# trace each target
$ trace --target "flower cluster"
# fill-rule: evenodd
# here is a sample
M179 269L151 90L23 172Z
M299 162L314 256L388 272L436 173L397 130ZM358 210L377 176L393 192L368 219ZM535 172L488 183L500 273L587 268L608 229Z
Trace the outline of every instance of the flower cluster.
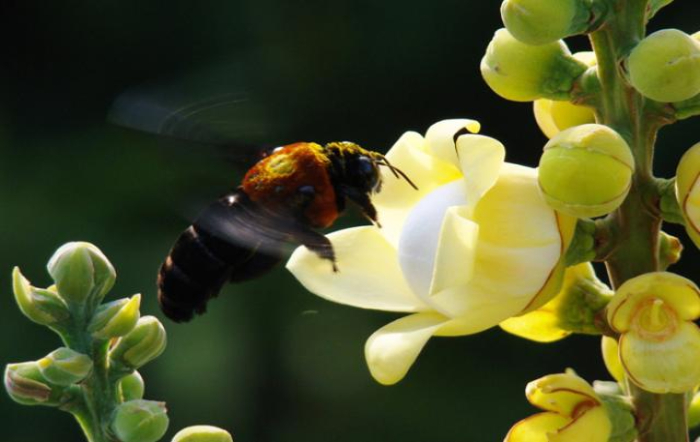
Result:
M116 278L114 267L98 248L88 243L75 242L66 244L57 250L48 263L48 271L55 284L47 288L34 287L16 267L13 272L13 290L19 308L29 319L58 333L66 345L55 350L37 361L8 364L4 376L5 387L11 398L21 404L50 406L69 412L79 421L89 440L107 440L105 432L109 433L109 439L121 442L154 442L162 438L168 427L169 421L164 403L144 399L144 382L137 370L161 354L167 345L164 326L153 316L140 316L140 295L102 304L103 299L113 286ZM177 434L174 442L231 442L231 437L225 431L208 427L192 427Z

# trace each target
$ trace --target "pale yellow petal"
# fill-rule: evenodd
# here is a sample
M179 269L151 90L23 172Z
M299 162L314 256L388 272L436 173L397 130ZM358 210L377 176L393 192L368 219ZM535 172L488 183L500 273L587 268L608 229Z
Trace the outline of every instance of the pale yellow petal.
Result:
M596 406L586 411L579 415L568 425L563 427L558 431L549 435L548 442L608 442L612 430L612 426L605 410L602 406Z
M541 409L552 411L571 417L582 404L587 404L591 406L601 405L592 387L584 380L571 372L548 375L531 382L526 387L526 396L529 402Z
M287 267L306 289L319 296L334 302L363 308L396 311L411 312L429 309L412 292L405 280L399 267L395 249L390 245L375 226L363 226L334 232L327 236L333 244L337 259L338 272L333 272L330 262L320 258L303 246L296 249L287 263Z
M555 313L550 310L543 309L534 311L524 315L510 318L500 323L500 327L507 332L536 342L547 343L558 341L570 335L572 333L559 327L559 319Z
M477 202L494 185L499 178L499 174L505 158L505 147L498 141L488 136L467 134L457 138L457 150L459 157L460 168L463 174L470 202Z
M660 342L644 339L632 331L624 334L620 339L620 358L630 379L636 384L649 391L656 393L683 393L691 390L700 383L700 364L697 359L700 354L700 331L694 323L688 322L682 322L674 335Z
M480 125L477 121L468 119L450 119L441 121L432 125L426 132L426 139L427 145L433 155L455 166L459 166L459 161L456 151L456 141L462 134L478 133L480 129Z
M451 287L465 285L472 277L477 245L479 228L477 224L467 218L464 212L466 208L462 206L454 206L447 209L444 218L437 247L437 251L429 294L431 295Z
M379 220L383 227L382 232L392 244L396 246L406 217L412 208L424 197L440 186L461 177L461 173L457 167L433 156L426 150L425 141L420 134L413 132L406 132L394 145L386 155L391 164L406 174L417 186L418 190L413 189L404 179L395 177L386 167L382 167L382 188L380 192L373 196L372 200L377 209Z
M616 381L623 382L625 373L624 368L620 360L617 340L611 337L603 336L601 343L601 347L604 363L609 372Z
M504 442L549 442L548 435L554 432L570 423L571 419L552 412L545 412L531 416L516 423L511 429L504 440Z
M435 313L418 313L397 320L383 327L374 333L367 341L365 347L365 355L369 369L375 380L384 385L394 384L403 379L406 374L431 336L449 319Z

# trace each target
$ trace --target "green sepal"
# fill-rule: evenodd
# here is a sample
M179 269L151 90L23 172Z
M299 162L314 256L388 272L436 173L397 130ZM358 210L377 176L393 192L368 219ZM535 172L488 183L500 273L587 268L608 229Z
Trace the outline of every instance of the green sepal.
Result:
M55 407L60 407L73 399L69 389L53 384L44 377L36 361L7 364L4 375L4 382L5 388L9 395L14 401L24 405L39 405Z
M685 221L683 215L682 210L678 202L676 190L676 177L669 179L656 178L656 186L659 197L659 208L661 216L664 221L676 224L685 225Z
M674 113L676 119L681 120L700 115L700 94L683 101L672 103L672 106L675 112Z
M596 223L589 219L579 219L576 225L573 237L564 257L564 262L566 267L570 267L581 263L593 261L596 257Z
M579 275L563 287L558 297L556 313L559 321L559 327L570 332L583 334L598 335L602 334L597 318L605 308L612 298L613 292L609 287L597 278L591 265L586 263L586 267L579 269Z
M593 385L595 390L604 406L611 423L612 429L608 442L634 442L637 437L637 432L635 419L632 406L627 398L620 393L618 384L614 382L606 382L596 381Z
M119 388L124 402L125 401L143 399L145 391L145 384L143 379L139 372L134 370L132 373L127 375L120 379L119 384Z

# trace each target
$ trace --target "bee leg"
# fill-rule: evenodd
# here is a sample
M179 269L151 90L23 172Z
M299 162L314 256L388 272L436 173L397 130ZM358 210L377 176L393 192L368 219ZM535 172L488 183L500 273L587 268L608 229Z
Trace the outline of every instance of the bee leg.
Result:
M335 254L332 244L326 236L302 224L298 224L289 232L295 241L302 244L321 258L330 261L332 265L333 272L338 272L338 269Z
M379 227L382 227L377 218L377 213L376 209L372 203L370 198L368 194L354 189L345 187L342 192L345 196L358 205L361 209L364 216L370 221L375 224Z

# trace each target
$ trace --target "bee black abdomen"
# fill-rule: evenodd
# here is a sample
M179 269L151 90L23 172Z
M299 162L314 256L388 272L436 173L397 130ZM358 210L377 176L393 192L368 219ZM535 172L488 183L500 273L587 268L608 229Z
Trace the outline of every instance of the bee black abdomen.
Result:
M195 222L181 234L160 269L158 277L158 298L162 311L171 319L177 322L185 322L191 320L194 315L203 313L209 300L217 295L226 281L239 282L254 278L271 269L281 260L278 237L266 237L263 218L257 211L253 204L242 191L239 190L220 199L205 209Z

